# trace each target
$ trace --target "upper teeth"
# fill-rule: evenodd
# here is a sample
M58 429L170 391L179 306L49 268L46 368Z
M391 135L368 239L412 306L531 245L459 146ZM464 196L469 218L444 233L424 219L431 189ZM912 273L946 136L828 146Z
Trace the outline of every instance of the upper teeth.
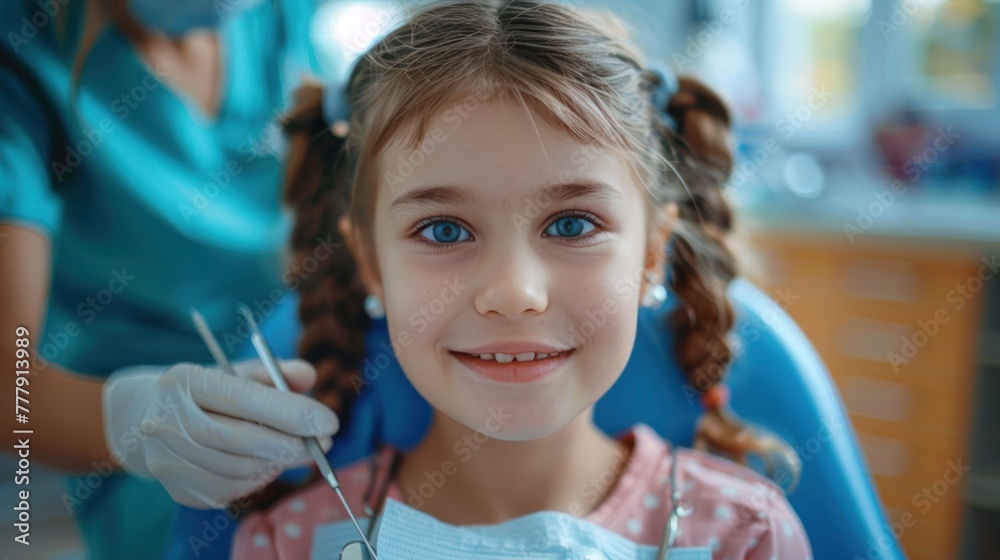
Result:
M542 359L559 354L560 353L539 353L529 352L521 353L516 355L500 353L499 352L494 354L488 353L480 354L479 357L484 360L495 360L500 363L509 363L515 359L520 362L530 361L537 359Z

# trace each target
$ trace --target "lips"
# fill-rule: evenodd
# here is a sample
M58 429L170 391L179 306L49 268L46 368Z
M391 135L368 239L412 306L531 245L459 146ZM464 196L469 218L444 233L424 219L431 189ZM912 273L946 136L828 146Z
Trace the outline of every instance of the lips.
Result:
M517 354L509 354L501 352L490 353L486 352L477 355L461 352L450 352L454 357L470 371L480 377L503 383L528 383L546 377L567 362L573 353L574 349L562 351L557 351L551 354L547 353L524 352ZM545 357L539 356L546 353Z
M572 349L570 348L548 344L531 340L525 340L523 341L516 341L493 343L472 348L458 350L461 352L474 355L502 353L514 355L531 352L536 354L541 353L552 354Z

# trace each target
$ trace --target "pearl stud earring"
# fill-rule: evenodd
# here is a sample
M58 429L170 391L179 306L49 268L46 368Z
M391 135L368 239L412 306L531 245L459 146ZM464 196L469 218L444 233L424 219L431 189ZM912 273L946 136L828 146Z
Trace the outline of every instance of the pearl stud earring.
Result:
M364 303L365 310L371 319L380 319L385 317L385 312L384 307L379 297L371 294L366 296Z
M650 272L646 272L645 277L646 281L651 284L643 298L642 303L643 306L653 308L658 308L666 301L667 295L667 290L662 284L656 283L654 275Z

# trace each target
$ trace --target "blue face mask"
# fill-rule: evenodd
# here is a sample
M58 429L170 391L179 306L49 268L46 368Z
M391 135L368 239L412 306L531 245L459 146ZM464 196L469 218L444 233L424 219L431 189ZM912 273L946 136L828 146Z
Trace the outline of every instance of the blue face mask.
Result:
M375 545L379 559L405 558L415 560L437 560L441 558L455 558L485 560L655 560L658 547L637 544L609 530L583 519L559 512L543 511L516 518L500 524L472 526L453 526L390 498L386 502L378 523ZM319 527L314 530L311 558L315 560L334 558L349 542L358 540L357 532L349 520ZM711 560L710 548L672 548L669 560ZM348 560L368 560L360 541L348 546L341 558Z
M178 37L196 29L216 29L226 19L257 6L265 0L176 0L169 1L159 0L128 0L128 10L143 26L161 31L169 36Z

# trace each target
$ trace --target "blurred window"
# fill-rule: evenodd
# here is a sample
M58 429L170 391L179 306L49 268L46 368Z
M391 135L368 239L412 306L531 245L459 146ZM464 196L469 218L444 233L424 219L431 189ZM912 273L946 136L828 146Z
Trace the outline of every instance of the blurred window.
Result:
M320 2L311 23L310 38L319 59L324 75L344 80L352 63L380 38L402 22L410 3L399 1L375 0L326 0Z
M902 34L910 56L903 58L904 76L908 86L918 91L924 104L937 108L991 108L997 104L997 70L1000 65L998 46L998 2L985 0L926 0L916 4L916 9L901 12L913 20L906 22ZM886 27L886 31L893 31L892 27Z
M815 118L820 124L842 118L849 113L857 111L861 99L859 84L861 77L857 64L860 54L860 29L871 18L872 0L845 0L818 2L814 0L772 0L767 18L771 29L777 32L759 37L768 60L762 61L770 70L768 111L773 117L793 113L804 103L809 103Z

